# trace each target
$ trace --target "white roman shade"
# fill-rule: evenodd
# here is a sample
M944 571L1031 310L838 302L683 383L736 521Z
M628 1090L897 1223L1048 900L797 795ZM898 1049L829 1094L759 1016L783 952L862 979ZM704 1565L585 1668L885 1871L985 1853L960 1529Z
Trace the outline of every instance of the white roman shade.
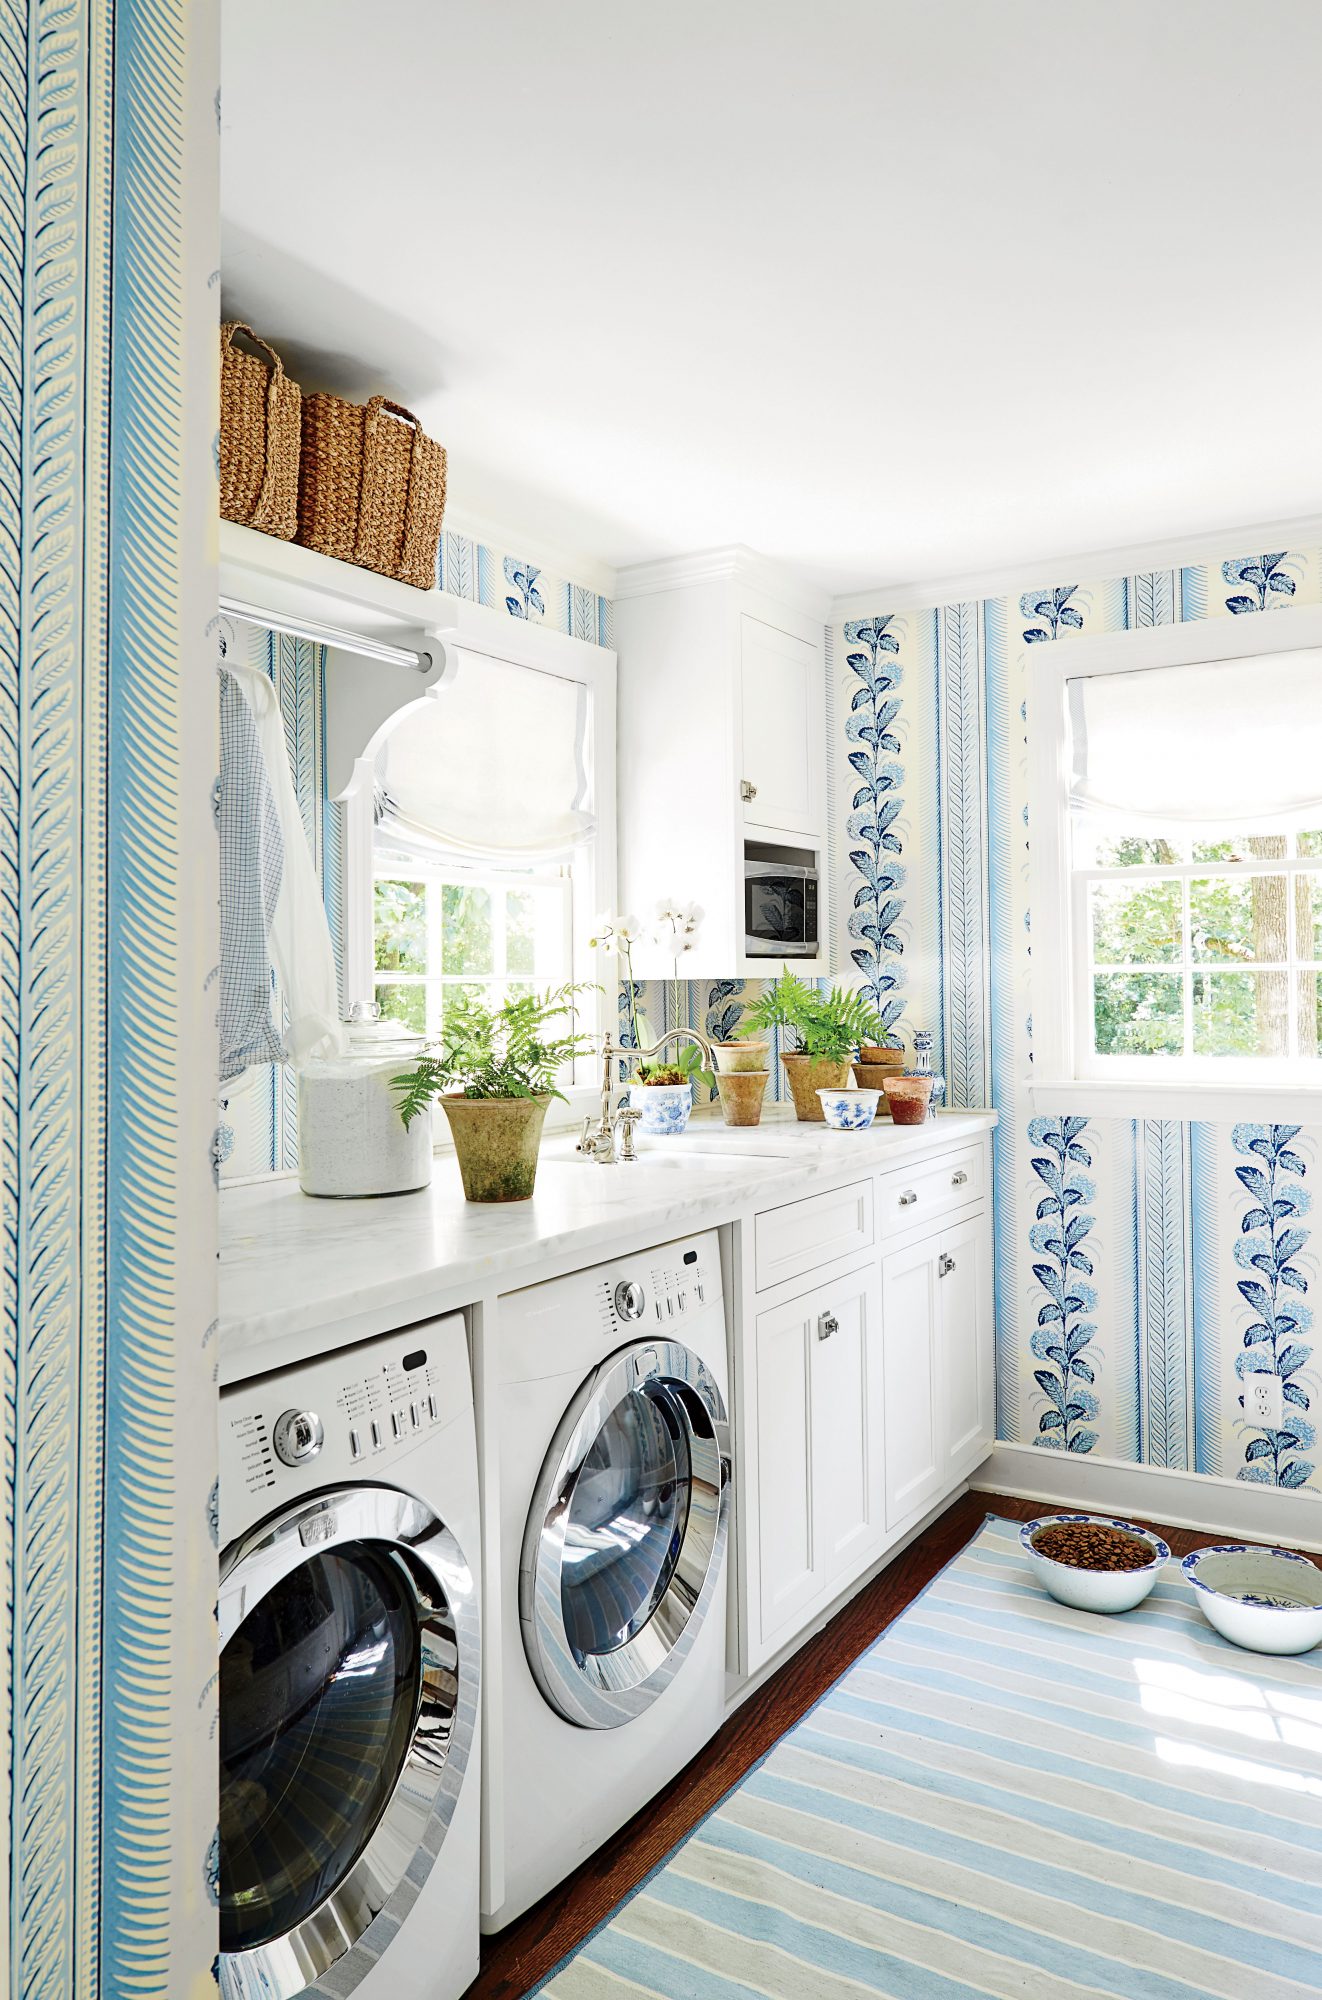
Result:
M454 670L427 703L402 715L376 756L375 787L378 832L391 843L423 850L440 850L488 862L520 863L562 856L594 835L589 768L590 696L586 685L503 660L459 649Z
M1176 830L1322 827L1322 648L1079 678L1068 681L1071 752L1071 806L1134 826Z

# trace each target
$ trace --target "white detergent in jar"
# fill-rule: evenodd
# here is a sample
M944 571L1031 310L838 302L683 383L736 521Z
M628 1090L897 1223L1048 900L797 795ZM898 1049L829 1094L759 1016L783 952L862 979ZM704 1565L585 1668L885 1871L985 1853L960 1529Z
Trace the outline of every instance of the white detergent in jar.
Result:
M344 1058L307 1062L298 1075L299 1181L304 1192L312 1196L346 1199L408 1193L428 1186L432 1168L432 1120L428 1109L405 1128L390 1079L411 1069L425 1046L424 1039L394 1020L356 1020L349 1025L349 1054Z

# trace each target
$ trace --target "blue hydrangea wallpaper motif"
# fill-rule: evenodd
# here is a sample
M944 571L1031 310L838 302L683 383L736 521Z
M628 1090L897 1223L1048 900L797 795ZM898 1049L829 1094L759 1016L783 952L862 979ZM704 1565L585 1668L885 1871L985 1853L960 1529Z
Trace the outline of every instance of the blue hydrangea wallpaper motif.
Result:
M1090 1316L1097 1305L1093 1261L1083 1246L1095 1223L1087 1208L1096 1190L1086 1171L1093 1158L1081 1140L1089 1121L1079 1117L1031 1119L1027 1134L1035 1148L1030 1164L1044 1187L1029 1234L1031 1245L1042 1261L1032 1264L1033 1275L1047 1297L1037 1310L1037 1327L1030 1342L1033 1356L1045 1365L1034 1370L1034 1380L1048 1402L1038 1419L1035 1445L1077 1453L1090 1452L1097 1442L1097 1431L1087 1427L1097 1419L1096 1373L1085 1351L1091 1347L1098 1329Z
M1238 1478L1288 1488L1304 1486L1315 1468L1302 1454L1315 1444L1315 1428L1306 1416L1311 1400L1303 1378L1313 1351L1303 1338L1312 1328L1312 1311L1305 1298L1309 1283L1297 1260L1311 1235L1299 1222L1312 1205L1309 1191L1301 1185L1308 1167L1293 1145L1301 1130L1300 1126L1239 1123L1233 1128L1232 1146L1248 1160L1234 1171L1250 1201L1242 1217L1234 1258L1247 1274L1236 1287L1251 1314L1234 1367L1245 1385L1257 1374L1272 1374L1282 1383L1283 1421L1281 1428L1257 1428L1247 1413L1244 1392L1238 1398L1250 1432Z

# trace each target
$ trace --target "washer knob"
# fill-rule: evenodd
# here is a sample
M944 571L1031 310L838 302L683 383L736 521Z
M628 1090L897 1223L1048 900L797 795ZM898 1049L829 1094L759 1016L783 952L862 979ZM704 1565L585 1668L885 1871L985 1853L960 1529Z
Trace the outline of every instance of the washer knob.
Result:
M614 1294L614 1303L617 1314L623 1321L634 1321L642 1317L645 1306L645 1295L642 1285L636 1281L622 1281L617 1284Z
M315 1457L322 1447L324 1440L324 1427L319 1417L311 1411L286 1410L277 1420L273 1430L274 1453L285 1466L295 1467Z

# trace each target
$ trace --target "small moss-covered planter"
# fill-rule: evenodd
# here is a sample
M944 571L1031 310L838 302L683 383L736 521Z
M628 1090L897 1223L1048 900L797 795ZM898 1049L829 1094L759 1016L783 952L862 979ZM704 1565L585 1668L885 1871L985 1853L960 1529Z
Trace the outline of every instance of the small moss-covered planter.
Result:
M847 1085L851 1066L849 1060L837 1061L824 1057L814 1057L802 1052L786 1052L781 1056L798 1120L806 1122L824 1122L824 1114L818 1093L822 1088L839 1090Z
M550 1098L549 1094L535 1097L470 1099L458 1094L439 1097L453 1138L466 1199L471 1202L492 1203L528 1200L534 1192L540 1142Z

